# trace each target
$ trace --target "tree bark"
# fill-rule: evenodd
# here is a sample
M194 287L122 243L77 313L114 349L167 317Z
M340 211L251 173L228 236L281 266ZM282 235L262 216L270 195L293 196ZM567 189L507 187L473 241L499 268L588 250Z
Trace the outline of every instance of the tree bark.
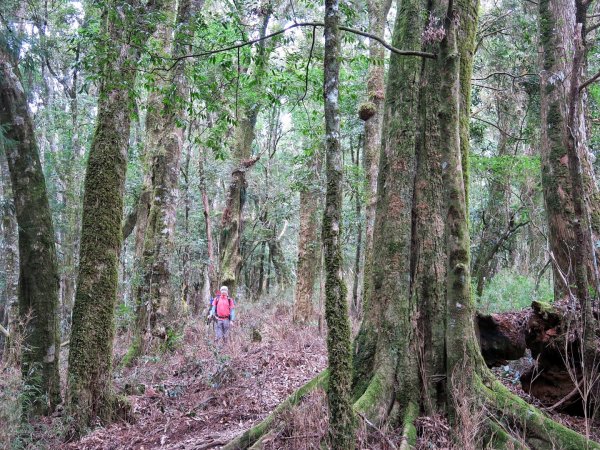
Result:
M131 119L130 114L132 99L129 94L133 89L139 50L131 47L131 39L126 37L133 29L142 45L149 36L148 24L133 23L138 13L142 16L142 11L132 11L130 15L119 15L117 11L135 9L140 5L126 1L114 0L109 3L103 13L105 39L112 44L103 50L109 53L106 65L101 69L97 120L89 156L84 186L80 261L70 343L68 382L68 406L73 419L71 432L78 434L97 420L112 421L121 412L112 388L112 350L114 334L114 310L117 296L119 256L122 242L123 197Z
M354 184L352 188L355 205L355 212L358 230L357 231L353 279L351 302L351 311L354 317L360 317L362 308L362 304L361 300L362 294L361 281L363 277L361 273L362 248L363 244L363 232L362 209L362 200L360 190L358 185ZM357 145L356 155L354 156L352 148L350 150L353 162L357 170L360 168L360 151L361 145Z
M404 58L391 54L386 91L382 146L380 152L380 167L377 185L377 209L373 239L374 253L378 256L372 267L371 294L363 300L364 319L355 343L354 374L354 394L358 399L355 405L374 423L379 424L385 420L394 403L396 369L400 373L398 390L399 396L398 401L404 406L418 400L418 381L415 334L411 318L416 312L410 299L412 214L415 168L415 144L421 62L418 58ZM392 40L394 47L410 50L421 50L421 32L424 27L420 12L422 6L420 0L412 0L399 3ZM405 360L398 366L398 348L406 349Z
M372 266L373 262L373 236L375 223L377 199L377 184L380 162L380 153L382 142L382 129L384 114L385 87L384 83L385 69L383 62L385 58L385 50L379 43L371 39L369 43L369 55L370 61L367 85L367 102L360 107L359 115L365 114L364 133L364 155L366 182L365 230L364 242L364 264L362 278L362 299L369 299L371 295ZM367 2L369 21L369 32L375 35L383 37L385 29L386 19L393 0L370 0Z
M298 250L296 287L294 298L294 321L300 323L306 323L312 318L314 311L313 303L314 289L317 279L321 255L319 243L320 239L319 226L320 222L319 215L322 203L321 187L319 185L320 174L322 165L322 151L317 149L311 160L307 185L300 191L300 228L298 242ZM261 284L263 270L262 265L260 271Z
M40 161L34 129L16 61L3 45L0 49L0 124L4 130L4 146L11 178L15 210L19 231L19 317L25 327L22 332L25 339L21 359L24 383L31 387L31 396L23 404L28 413L35 414L51 413L60 401L59 368L59 357L60 343L58 306L59 302L59 279L54 231L44 176Z
M555 299L562 299L569 291L569 286L576 286L577 255L580 250L576 233L577 214L575 210L573 184L570 172L571 156L576 156L579 161L582 192L576 194L585 204L585 211L592 219L590 224L596 241L600 235L600 197L588 149L584 98L573 99L575 109L571 118L569 109L572 84L582 78L583 60L579 61L578 68L572 64L577 51L576 42L581 42L581 31L576 28L576 16L575 3L564 0L540 0L539 5L540 37L542 51L541 58L541 137L540 148L542 159L542 184L549 228L549 245L555 261L553 265ZM588 279L595 280L594 255L587 251L583 256ZM570 146L577 152L569 155ZM576 142L570 141L572 133ZM588 236L590 230L584 230Z
M339 0L325 0L325 21L324 33L325 39L324 62L324 97L326 152L326 181L327 185L322 230L326 277L326 300L327 342L330 379L327 391L329 408L329 433L332 449L355 449L355 420L351 400L352 362L351 341L351 331L346 298L346 288L342 274L341 226L343 167L340 137L339 87L340 61Z
M4 287L3 297L4 301L2 323L9 333L9 337L1 336L0 345L3 351L3 359L9 364L17 364L20 358L15 344L18 340L19 326L19 256L18 227L12 192L8 163L3 148L0 152L0 182L2 189L2 218L0 225L3 242L2 263Z
M168 320L169 311L173 313L176 307L171 286L171 274L170 259L174 251L174 237L181 155L183 142L183 129L180 124L182 111L179 105L184 92L183 79L183 64L179 64L168 79L156 83L156 90L151 92L148 101L148 112L146 120L146 153L150 166L151 193L149 213L142 254L141 283L139 287L137 305L137 326L138 352L143 355L150 351L155 339L164 341L167 337L169 325ZM169 7L166 21L158 26L155 36L167 53L175 56L180 53L180 48L173 43L174 26L184 24L188 21L190 1L179 2L179 12L174 4Z

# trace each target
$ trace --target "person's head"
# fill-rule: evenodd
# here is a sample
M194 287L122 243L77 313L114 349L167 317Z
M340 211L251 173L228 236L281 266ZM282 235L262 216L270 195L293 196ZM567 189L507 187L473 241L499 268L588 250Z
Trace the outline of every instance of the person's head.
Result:
M220 289L221 296L222 295L228 295L228 290L227 286L222 286Z

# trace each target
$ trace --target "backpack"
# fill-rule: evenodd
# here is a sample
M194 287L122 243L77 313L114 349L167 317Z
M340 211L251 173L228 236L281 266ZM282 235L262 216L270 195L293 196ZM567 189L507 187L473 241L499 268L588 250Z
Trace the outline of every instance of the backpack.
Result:
M221 301L222 297L219 295L215 300L215 310L217 318L222 319L229 319L232 307L232 299L229 297L227 297L227 301Z

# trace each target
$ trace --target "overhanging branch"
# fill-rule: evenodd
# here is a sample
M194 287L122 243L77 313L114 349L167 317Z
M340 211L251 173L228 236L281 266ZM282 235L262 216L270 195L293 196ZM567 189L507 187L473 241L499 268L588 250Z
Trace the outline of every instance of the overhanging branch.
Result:
M203 52L184 55L174 58L173 63L167 70L171 70L181 61L185 59L202 57L237 49L247 46L252 45L264 40L269 39L284 33L292 29L302 27L324 27L324 22L298 22L282 29L264 36L222 48ZM348 32L372 39L378 42L384 47L395 54L403 56L415 56L424 58L435 59L436 55L432 53L419 51L407 50L398 49L388 43L380 37L370 33L344 26L339 26L340 30Z

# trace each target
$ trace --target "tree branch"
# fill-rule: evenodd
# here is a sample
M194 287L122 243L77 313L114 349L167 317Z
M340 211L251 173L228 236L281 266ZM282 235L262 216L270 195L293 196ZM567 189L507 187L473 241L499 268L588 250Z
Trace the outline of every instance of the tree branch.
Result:
M579 90L580 92L599 79L600 79L600 71L593 76L584 82L579 86Z
M499 131L507 136L512 139L520 141L525 141L526 139L519 137L513 135L507 131L502 129L496 124L492 122L482 118L475 116L471 116L473 119L478 120L491 126L495 128Z
M226 47L205 52L183 55L173 59L173 64L166 70L172 70L181 60L206 56L224 52L255 44L261 41L272 38L295 28L302 27L324 27L324 23L320 22L302 22L296 23L277 31L261 37L236 44ZM339 26L340 30L348 32L372 39L380 43L381 45L395 54L403 56L415 56L425 58L436 59L436 54L419 51L397 49L380 37L367 32L344 26Z
M493 72L484 77L480 78L472 78L473 81L484 81L494 76L502 75L503 76L507 76L513 79L517 79L529 76L538 76L538 74L534 73L527 73L519 75L515 75L508 72Z

